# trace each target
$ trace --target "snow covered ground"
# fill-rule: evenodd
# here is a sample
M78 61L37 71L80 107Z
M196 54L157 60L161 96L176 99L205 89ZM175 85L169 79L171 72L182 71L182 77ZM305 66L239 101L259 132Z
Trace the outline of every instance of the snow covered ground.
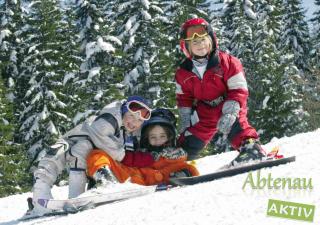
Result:
M281 152L287 156L296 155L296 162L289 164L261 170L261 176L266 177L270 172L273 178L312 178L313 190L290 190L286 188L282 190L270 190L266 187L261 190L254 190L247 186L243 191L242 187L249 174L245 174L201 184L152 194L125 201L102 206L75 214L65 216L44 218L23 222L16 221L27 210L26 199L31 193L15 195L0 199L0 225L26 224L83 225L91 224L134 225L189 225L195 224L204 225L236 225L240 224L251 225L255 224L264 225L278 225L286 223L292 225L307 223L299 221L266 216L268 200L273 199L315 205L314 224L320 224L320 135L320 129L313 132L300 134L289 138L275 139L265 146L266 150L276 146L280 146ZM204 158L197 163L200 170L205 173L218 167L234 156L234 152ZM55 187L54 192L55 198L63 198L66 194L66 187ZM258 172L253 172L254 177Z

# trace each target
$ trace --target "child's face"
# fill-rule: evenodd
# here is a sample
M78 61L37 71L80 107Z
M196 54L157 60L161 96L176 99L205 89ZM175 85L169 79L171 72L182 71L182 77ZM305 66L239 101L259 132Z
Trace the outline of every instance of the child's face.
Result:
M151 146L161 146L165 144L168 140L168 136L163 127L156 125L156 126L152 128L149 132L148 136L148 140Z
M189 41L190 45L190 49L193 55L201 56L205 56L206 55L210 52L211 47L210 38L209 40L208 36L207 36L200 38L196 38L192 40Z
M132 132L138 130L142 125L144 121L136 114L132 113L128 111L128 112L125 113L123 117L123 124L125 128L128 132Z

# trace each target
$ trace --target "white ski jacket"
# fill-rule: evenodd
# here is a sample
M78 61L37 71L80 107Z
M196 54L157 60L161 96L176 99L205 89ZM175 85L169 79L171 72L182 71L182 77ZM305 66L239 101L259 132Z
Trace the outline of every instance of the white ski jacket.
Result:
M121 111L122 101L116 101L104 107L100 112L98 116L90 116L84 123L80 124L65 134L52 146L53 150L51 154L48 154L40 160L38 167L34 173L34 178L43 180L51 186L56 181L57 177L67 165L72 170L80 170L85 171L87 167L86 163L86 159L88 155L93 148L98 148L105 151L109 155L116 161L122 161L125 155L124 136Z

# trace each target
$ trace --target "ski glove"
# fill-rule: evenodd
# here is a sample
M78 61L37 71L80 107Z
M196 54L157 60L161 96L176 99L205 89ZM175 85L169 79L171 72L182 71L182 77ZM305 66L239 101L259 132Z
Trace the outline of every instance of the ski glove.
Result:
M189 107L179 107L178 110L179 110L180 120L180 126L179 133L183 133L187 128L191 126L191 119L192 109Z
M229 100L225 102L222 109L222 115L219 120L217 126L218 131L225 135L228 135L230 132L232 127L238 116L240 109L240 105L237 101L231 100Z

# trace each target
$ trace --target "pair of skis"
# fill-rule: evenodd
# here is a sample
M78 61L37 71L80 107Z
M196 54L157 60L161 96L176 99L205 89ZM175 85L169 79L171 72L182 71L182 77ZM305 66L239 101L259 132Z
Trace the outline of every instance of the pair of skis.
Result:
M39 214L33 211L33 207L32 198L27 198L29 210L23 217L19 219L20 221L33 219L48 216L64 215L69 214L76 213L87 209L94 208L100 205L107 204L133 198L149 194L157 191L161 189L161 187L156 186L147 186L131 185L126 187L128 189L119 190L119 188L114 187L115 191L101 192L100 194L96 189L92 189L85 193L84 192L84 196L80 196L76 198L60 200L52 199L38 199L37 203L43 207L43 208L48 209L48 212L43 214ZM124 184L117 184L122 186L126 184Z
M166 190L176 186L182 186L193 185L204 182L212 181L214 180L232 176L243 173L268 167L278 166L279 165L289 163L295 161L295 156L285 157L278 155L278 150L273 150L268 155L267 159L260 161L255 161L235 166L226 166L219 170L212 173L194 177L172 178L170 180L170 185L146 186L142 186L134 185L126 190L119 190L112 192L104 193L89 195L72 199L61 200L49 199L38 199L38 203L45 208L50 209L51 212L43 215L32 215L32 201L31 197L28 201L30 212L24 216L19 220L26 220L46 216L63 215L71 213L75 213L86 209L91 208L104 204L109 204L115 202L129 199L145 195L159 191Z

